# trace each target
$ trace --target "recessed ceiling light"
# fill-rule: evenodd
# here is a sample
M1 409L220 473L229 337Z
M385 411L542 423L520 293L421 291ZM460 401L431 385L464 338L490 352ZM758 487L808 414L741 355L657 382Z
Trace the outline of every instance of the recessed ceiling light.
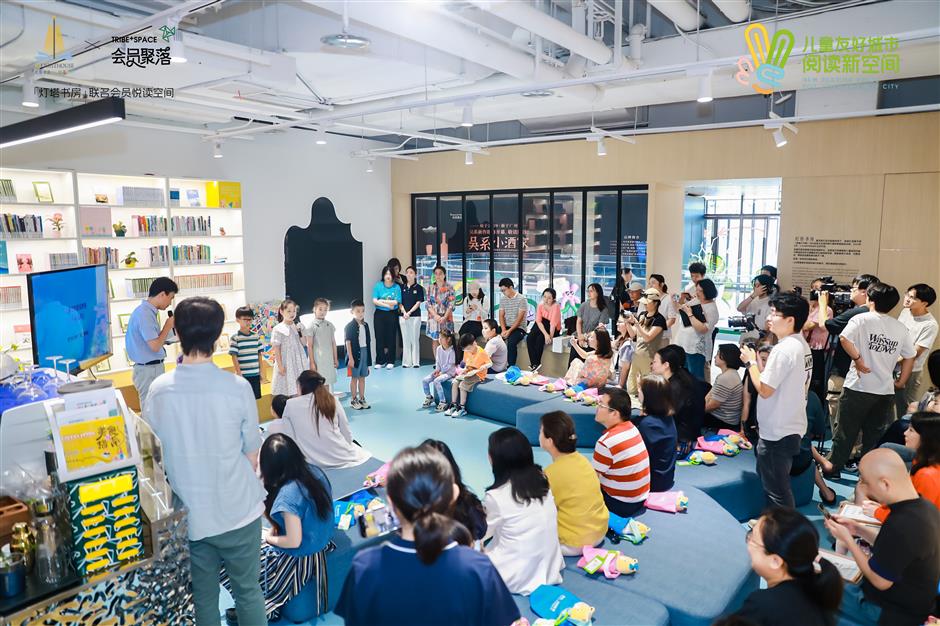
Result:
M554 92L550 90L543 90L538 89L520 93L522 97L533 98L539 98L550 97L554 95Z
M324 36L319 40L325 45L345 49L361 50L366 48L370 45L371 41L367 38L343 32L344 33L334 34Z

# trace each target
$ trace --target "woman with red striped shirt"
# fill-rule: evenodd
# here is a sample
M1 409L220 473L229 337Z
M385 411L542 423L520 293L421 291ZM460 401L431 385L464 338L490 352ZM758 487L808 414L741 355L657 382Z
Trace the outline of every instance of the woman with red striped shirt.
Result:
M650 490L650 466L648 453L640 433L630 420L631 414L631 402L628 393L621 388L607 387L599 400L595 420L606 429L595 445L592 464L599 477L605 503L610 511L622 517L630 517L642 510Z

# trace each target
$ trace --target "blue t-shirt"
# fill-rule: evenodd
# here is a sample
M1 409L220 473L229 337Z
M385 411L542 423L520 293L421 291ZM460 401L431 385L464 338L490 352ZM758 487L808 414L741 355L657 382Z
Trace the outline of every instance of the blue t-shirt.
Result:
M402 301L402 292L401 287L398 283L394 283L389 287L385 286L384 281L379 281L374 287L372 295L373 299L386 300L394 300L400 304ZM392 308L377 306L376 309L387 311L398 310L397 306Z
M488 556L452 542L431 565L424 565L416 554L413 543L396 536L380 546L361 551L354 558L334 612L344 618L346 626L398 626L402 624L436 626L478 626L483 625L508 626L522 616L511 595Z
M331 539L333 532L333 514L331 508L324 519L319 516L314 501L309 498L305 488L295 480L280 489L271 510L271 516L284 532L285 527L283 512L288 512L300 518L302 526L302 543L295 549L275 548L295 557L312 555L324 549ZM331 484L325 473L317 466L309 464L308 467L315 477L326 487L330 501L332 502Z
M639 431L644 442L649 456L650 470L650 492L662 492L669 491L674 485L677 439L677 431L675 423L671 416L663 417L649 415L632 420Z

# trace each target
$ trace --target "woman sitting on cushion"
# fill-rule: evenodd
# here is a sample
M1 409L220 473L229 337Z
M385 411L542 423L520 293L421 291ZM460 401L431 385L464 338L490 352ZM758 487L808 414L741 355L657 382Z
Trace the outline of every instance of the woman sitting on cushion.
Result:
M572 336L571 346L578 354L580 358L573 360L565 377L566 381L573 386L581 384L588 388L595 388L600 389L606 386L610 373L613 353L610 336L605 327L600 326L588 335L589 347L593 352L583 349Z
M487 529L486 512L481 501L471 489L463 483L460 469L448 445L442 441L433 439L427 439L420 445L433 448L441 452L450 463L459 492L454 508L453 516L456 521L461 523L470 532L474 542L481 540L484 536Z
M642 407L639 415L631 419L641 434L649 456L650 472L650 492L668 492L674 485L677 439L677 431L673 416L670 383L662 375L650 374L641 379L639 387L639 399Z
M552 456L553 462L544 470L558 511L558 533L562 554L566 556L580 555L584 545L595 546L603 542L608 526L609 514L603 499L600 483L596 473L587 458L576 452L577 439L573 419L564 411L552 411L541 416L539 438L540 446Z
M707 394L705 406L706 412L704 423L705 428L717 430L725 429L740 430L743 399L743 387L741 377L738 371L743 365L740 355L740 349L734 344L719 344L716 363L721 372L715 380L711 391Z
M322 470L315 465L307 464L301 451L291 438L283 434L273 434L266 438L260 451L259 466L266 493L264 516L271 526L263 531L260 575L261 587L265 594L265 605L268 621L279 620L279 609L308 585L315 585L318 616L328 611L326 551L333 533L333 502L330 482ZM220 583L231 591L231 585L227 573L223 572ZM227 621L238 621L233 608L226 611Z

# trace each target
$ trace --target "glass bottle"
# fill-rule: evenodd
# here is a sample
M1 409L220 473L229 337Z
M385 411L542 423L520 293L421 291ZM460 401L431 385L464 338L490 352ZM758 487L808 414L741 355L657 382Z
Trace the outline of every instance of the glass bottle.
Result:
M66 572L62 539L57 529L57 526L50 507L40 507L35 518L36 538L36 569L39 580L43 583L51 585L58 585L64 577Z

